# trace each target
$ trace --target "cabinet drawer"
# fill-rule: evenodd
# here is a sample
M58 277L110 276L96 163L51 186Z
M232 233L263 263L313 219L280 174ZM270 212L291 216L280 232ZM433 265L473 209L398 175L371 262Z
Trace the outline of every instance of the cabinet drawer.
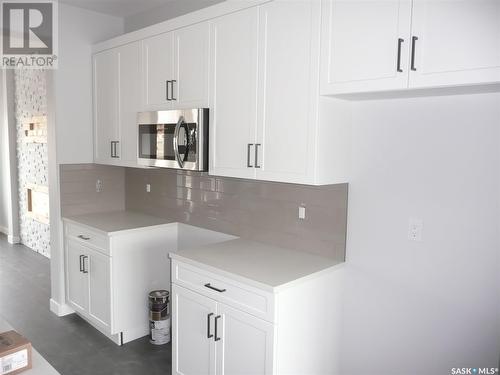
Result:
M66 223L66 234L67 238L70 238L80 242L81 243L92 246L99 250L102 253L109 256L110 255L109 246L109 238L105 235L89 228L84 226L81 226L70 223Z
M221 302L239 309L270 322L274 322L274 294L264 291L228 278L176 260L172 260L172 283L179 285L198 292L215 300Z

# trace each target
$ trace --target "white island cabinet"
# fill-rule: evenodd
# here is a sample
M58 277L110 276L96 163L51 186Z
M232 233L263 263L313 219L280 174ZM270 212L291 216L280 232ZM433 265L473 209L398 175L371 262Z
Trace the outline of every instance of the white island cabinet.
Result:
M64 218L66 287L66 299L69 306L91 324L119 345L147 335L149 331L148 302L148 293L153 290L160 289L170 290L170 263L168 259L168 253L186 246L193 246L227 240L235 238L224 234L173 222L143 214L125 211L100 213Z
M279 248L241 239L237 239L171 253L172 263L172 373L177 375L226 374L329 374L334 372L338 362L337 324L340 308L338 302L338 261L303 252Z

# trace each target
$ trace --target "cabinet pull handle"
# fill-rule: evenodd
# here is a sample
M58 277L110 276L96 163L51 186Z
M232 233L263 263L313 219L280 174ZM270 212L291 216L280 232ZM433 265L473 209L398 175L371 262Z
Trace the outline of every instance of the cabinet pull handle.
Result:
M169 86L171 82L170 80L166 80L166 99L167 101L171 101L171 98L169 96Z
M84 256L85 255L80 255L79 258L79 268L80 272L83 272L82 259Z
M88 269L86 269L85 262L86 259L88 259L88 256L84 255L83 257L83 261L82 263L83 267L82 272L84 273L88 273Z
M255 144L255 168L261 168L261 167L258 163L258 149L260 145L261 147L261 144Z
M221 315L219 315L215 317L215 334L214 341L218 341L222 339L219 337L218 336L218 319L221 318Z
M251 152L251 146L252 148L253 144L248 144L247 147L247 167L249 168L253 168L253 166L254 165L250 164Z
M91 237L87 237L83 235L78 235L78 239L79 238L86 241L91 239L89 238Z
M213 334L211 334L210 321L211 316L215 315L213 314L215 313L211 313L207 314L207 338L212 338L213 336Z
M226 289L221 289L211 286L211 284L209 283L203 285L208 288L221 293L226 291Z
M414 36L412 38L412 44L411 61L411 69L412 71L416 71L417 70L415 66L415 56L416 42L418 39L418 37Z
M112 140L110 143L111 148L110 153L112 159L114 156L114 143Z
M400 38L398 40L397 60L397 72L403 72L403 70L401 68L401 50L402 44L404 41L404 39Z
M171 83L171 100L176 101L177 99L178 98L174 96L174 83L177 83L177 80L172 80Z
M114 156L115 158L119 158L119 155L117 153L117 147L119 143L119 141L114 141Z

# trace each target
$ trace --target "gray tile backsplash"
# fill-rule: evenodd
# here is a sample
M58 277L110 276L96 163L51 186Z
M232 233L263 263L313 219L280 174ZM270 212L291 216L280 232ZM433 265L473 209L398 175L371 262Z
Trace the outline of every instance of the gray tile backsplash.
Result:
M125 209L125 168L92 164L68 164L60 166L61 216L71 216L90 213L112 211ZM98 179L102 181L102 192L96 192L96 182Z
M207 174L161 169L144 169L126 168L125 177L125 204L127 209L146 213L250 239L290 248L311 252L341 260L345 259L346 224L347 214L347 184L320 186L312 186L258 181L209 176ZM306 205L306 220L298 220L298 205ZM151 193L146 193L146 184L151 184Z
M209 176L205 173L189 172L164 169L149 169L127 168L88 164L62 165L60 170L62 215L66 216L126 209L145 213L258 241L318 254L344 261L345 255L348 184L314 186L267 182ZM306 220L298 220L298 205L306 206ZM103 187L101 192L96 192L96 179L102 180ZM151 184L151 193L146 193L146 184Z

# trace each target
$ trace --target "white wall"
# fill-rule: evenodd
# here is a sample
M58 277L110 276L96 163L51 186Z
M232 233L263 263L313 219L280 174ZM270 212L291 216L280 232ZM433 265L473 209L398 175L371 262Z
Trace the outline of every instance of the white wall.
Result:
M64 287L64 262L60 205L59 164L93 162L92 88L91 45L123 33L123 19L106 15L59 3L59 54L58 69L49 73L48 86L48 134L49 172L51 247L51 297L50 306L52 311L59 315L71 312L65 304Z
M4 70L0 72L0 232L7 234L9 243L17 243L20 241L19 232L19 226L17 184L16 151L16 144L15 146L16 135L14 109L13 84L13 72Z
M133 15L125 18L125 32L130 32L170 19L216 4L225 0L173 0L166 3L164 6Z
M59 3L59 51L58 68L54 73L54 88L57 98L55 105L57 128L57 161L62 164L71 163L88 163L93 162L92 113L92 81L91 48L93 44L105 40L123 33L123 19L70 6Z
M451 367L498 367L500 345L500 94L486 94L354 102L353 107L353 173L349 189L347 262L343 270L343 318L340 336L340 375L357 374L451 374ZM423 242L411 242L407 239L408 217L422 218L424 223Z

